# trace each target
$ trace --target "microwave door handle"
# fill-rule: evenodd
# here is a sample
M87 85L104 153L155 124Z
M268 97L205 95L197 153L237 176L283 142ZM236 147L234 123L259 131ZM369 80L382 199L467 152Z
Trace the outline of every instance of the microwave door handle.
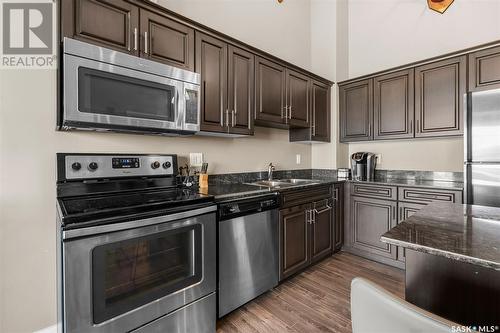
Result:
M176 97L175 112L177 119L177 127L178 129L182 129L184 124L183 117L183 113L181 110L180 103L180 99L179 88L176 88Z

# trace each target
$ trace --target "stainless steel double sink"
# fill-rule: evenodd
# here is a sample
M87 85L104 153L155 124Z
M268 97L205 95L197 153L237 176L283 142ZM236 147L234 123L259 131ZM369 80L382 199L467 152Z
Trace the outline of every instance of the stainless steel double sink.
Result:
M318 184L319 182L315 180L307 179L280 179L276 180L262 180L250 183L247 184L252 185L267 187L272 188L279 188L296 186L305 185L309 185Z

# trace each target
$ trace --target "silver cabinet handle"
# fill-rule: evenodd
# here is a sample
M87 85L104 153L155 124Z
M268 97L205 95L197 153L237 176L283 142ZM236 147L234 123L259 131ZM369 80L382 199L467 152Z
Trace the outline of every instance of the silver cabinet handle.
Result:
M400 219L401 220L403 220L403 207L400 207L399 209L400 213L399 211Z
M420 133L420 123L418 118L416 121L416 133Z
M409 133L411 133L409 134L413 133L413 127L412 129L413 125L413 120L410 119Z
M231 123L232 127L235 127L235 117L236 113L233 109L231 112Z
M144 32L144 41L145 39L144 46L144 51L147 55L148 53L148 32Z
M137 28L134 28L134 51L137 51L138 49L138 32Z
M292 119L292 105L290 105L289 108L288 118L291 119Z
M284 118L286 121L288 118L288 106L285 106L284 109L285 113Z
M225 112L226 116L226 127L229 127L229 111L227 108Z
M396 206L393 206L392 209L392 215L393 213L392 219L395 220L396 218Z

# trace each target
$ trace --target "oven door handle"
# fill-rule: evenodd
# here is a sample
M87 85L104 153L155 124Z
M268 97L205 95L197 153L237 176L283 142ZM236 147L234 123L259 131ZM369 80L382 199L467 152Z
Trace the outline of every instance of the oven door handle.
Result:
M170 222L177 220L187 219L192 217L217 211L217 205L210 205L210 206L192 210L185 211L177 213L142 219L119 223L114 223L67 230L62 231L62 240L68 240L78 238L98 235L100 234L114 232L123 230L140 228Z

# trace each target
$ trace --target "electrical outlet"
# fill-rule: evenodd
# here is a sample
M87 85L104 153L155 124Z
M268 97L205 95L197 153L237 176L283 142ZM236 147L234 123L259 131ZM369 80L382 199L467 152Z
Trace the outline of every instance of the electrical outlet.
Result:
M377 154L375 155L377 160L377 165L379 165L379 167L382 163L382 161L381 154Z
M299 165L301 164L301 156L300 154L296 154L296 164Z
M203 153L190 153L189 156L190 162L190 166L195 167L201 167L203 163Z

